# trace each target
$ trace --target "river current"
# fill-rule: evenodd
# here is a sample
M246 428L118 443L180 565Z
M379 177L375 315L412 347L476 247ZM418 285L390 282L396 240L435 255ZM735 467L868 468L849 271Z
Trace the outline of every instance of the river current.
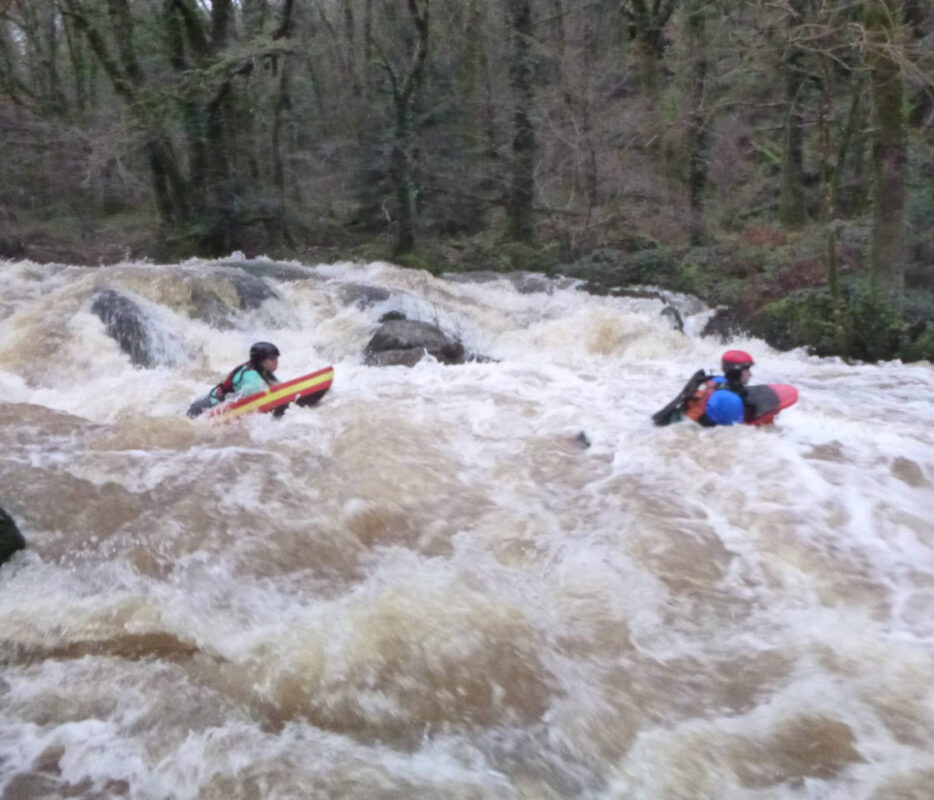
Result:
M251 798L509 800L931 800L934 796L934 369L928 364L849 365L740 338L725 344L698 335L710 311L688 297L674 297L687 333L674 330L660 300L591 295L562 280L461 282L382 264L302 265L235 259L168 266L131 263L99 269L0 261L0 505L15 518L30 546L0 568L0 797L13 798ZM701 428L688 422L655 429L649 419L698 367L714 368L727 346L751 351L756 359L753 383L793 383L801 398L770 427ZM334 364L334 386L317 407L219 425L185 418L185 408L238 363L257 338L277 343L283 380ZM361 353L387 311L436 324L483 358L457 367L425 358L414 367L365 367ZM149 367L134 366L91 308L106 289L131 299L143 315ZM263 290L251 304L238 294L238 279Z

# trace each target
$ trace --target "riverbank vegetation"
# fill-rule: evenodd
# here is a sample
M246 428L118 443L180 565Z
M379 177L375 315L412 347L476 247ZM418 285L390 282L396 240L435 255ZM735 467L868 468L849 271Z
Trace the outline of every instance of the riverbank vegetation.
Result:
M780 347L810 346L815 352L865 359L934 359L934 8L922 0L241 0L0 0L0 257L96 264L135 258L166 260L242 252L306 260L383 258L438 272L462 269L529 270L581 276L597 291L635 283L694 293L724 309L717 318L721 333L744 328Z

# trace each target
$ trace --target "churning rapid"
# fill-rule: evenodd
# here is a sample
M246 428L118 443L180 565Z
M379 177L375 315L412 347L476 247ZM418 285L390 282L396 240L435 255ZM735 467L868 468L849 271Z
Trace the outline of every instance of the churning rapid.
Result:
M715 368L724 344L696 335L711 312L689 298L674 297L687 334L674 330L660 300L591 296L566 282L536 278L457 281L381 264L317 266L234 259L169 266L131 264L97 269L0 262L0 500L30 544L0 569L0 792L4 798L443 798L447 800L783 800L929 800L934 794L934 372L930 365L851 366L742 340L727 344L754 353L753 383L793 383L802 398L771 427L702 428L688 422L656 429L649 419L699 367ZM257 338L278 344L282 380L335 364L335 384L317 407L221 424L185 418L185 408L239 362ZM362 352L387 311L436 324L481 358L453 367L427 357L412 368L364 366ZM125 353L92 307L104 296L138 310L133 354Z

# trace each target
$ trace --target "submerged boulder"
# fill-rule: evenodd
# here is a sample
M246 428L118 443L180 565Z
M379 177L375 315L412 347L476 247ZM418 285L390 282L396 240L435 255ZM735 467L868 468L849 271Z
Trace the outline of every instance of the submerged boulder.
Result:
M675 306L668 304L670 305L665 305L661 312L660 312L662 316L667 318L669 321L673 330L676 330L682 333L684 332L684 324L681 314Z
M550 294L554 292L556 282L544 275L539 273L525 272L508 273L508 278L515 288L518 293L523 294L546 293Z
M384 366L397 365L412 366L419 361L426 352L445 364L459 364L465 362L465 349L460 342L449 337L435 325L403 319L392 319L383 323L369 342L364 353L364 363L374 366Z
M225 301L214 288L204 281L192 283L191 292L191 302L193 307L191 316L221 330L228 330L234 327L232 320L234 315L233 310Z
M277 281L287 282L310 279L315 277L313 268L294 264L273 261L266 259L246 259L244 260L226 260L218 262L219 266L234 268L259 279L271 279Z
M232 282L237 294L241 310L251 310L257 308L268 299L279 297L263 279L248 274L232 277Z
M109 335L116 340L122 351L128 355L134 365L148 368L155 365L153 341L148 329L147 319L143 311L134 301L112 289L107 289L97 293L94 297L91 308L92 313L99 317L104 324Z
M579 279L563 277L553 278L541 273L525 271L502 272L486 271L470 271L457 273L444 273L442 277L450 281L458 283L488 283L503 280L510 282L518 293L525 294L546 293L551 294L556 290L572 288L578 286L582 283Z
M503 273L492 271L485 271L477 270L475 271L453 272L442 273L442 277L447 280L458 283L487 283L502 280L506 277Z
M25 541L15 522L6 512L1 506L0 509L0 564L3 564L16 551L25 547Z
M193 282L191 288L192 316L222 330L235 328L238 313L259 308L266 300L280 297L263 279L249 274L233 273L223 275L221 279L200 279Z
M359 308L363 309L389 299L391 293L384 288L364 284L346 283L339 288L338 295L341 301L346 305L355 305Z
M745 334L745 330L735 311L729 308L724 307L718 309L707 322L701 333L701 337L717 337L721 343L725 344L732 339Z

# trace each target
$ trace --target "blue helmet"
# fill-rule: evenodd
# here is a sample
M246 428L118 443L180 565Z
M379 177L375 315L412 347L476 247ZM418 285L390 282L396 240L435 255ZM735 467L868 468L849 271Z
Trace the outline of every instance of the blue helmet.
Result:
M730 390L717 390L711 396L705 410L707 417L714 423L718 425L731 425L735 423L742 423L744 418L743 411L743 402L740 396Z

